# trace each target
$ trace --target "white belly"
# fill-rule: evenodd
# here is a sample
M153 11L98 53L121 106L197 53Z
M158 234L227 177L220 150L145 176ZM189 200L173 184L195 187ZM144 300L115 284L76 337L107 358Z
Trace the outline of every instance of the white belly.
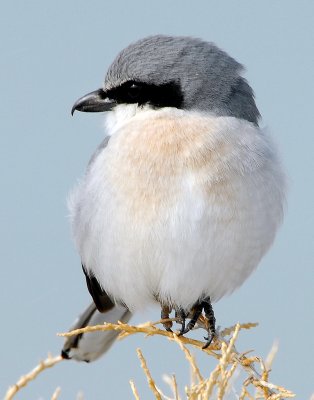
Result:
M143 307L148 303L157 300L189 309L200 297L210 296L213 302L240 286L254 269L271 244L282 217L283 193L283 177L274 152L267 138L252 124L232 118L216 118L178 111L176 115L168 110L144 112L120 128L111 138L108 146L99 153L90 166L84 179L72 196L73 232L83 263L96 277L104 289L117 300L124 302L132 311Z

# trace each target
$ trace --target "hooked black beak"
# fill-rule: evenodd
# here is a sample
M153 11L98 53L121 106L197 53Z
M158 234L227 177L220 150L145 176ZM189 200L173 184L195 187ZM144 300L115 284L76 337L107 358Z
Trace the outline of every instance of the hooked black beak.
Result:
M116 101L107 97L106 98L106 93L102 88L87 94L76 101L72 108L71 113L73 115L75 110L86 112L98 112L109 111L116 105Z

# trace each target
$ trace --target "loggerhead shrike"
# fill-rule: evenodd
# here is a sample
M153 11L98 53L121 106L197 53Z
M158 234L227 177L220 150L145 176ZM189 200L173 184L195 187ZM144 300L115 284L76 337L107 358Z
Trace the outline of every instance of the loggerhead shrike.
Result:
M160 303L162 318L167 318L173 309L182 324L180 334L184 334L193 328L203 311L208 323L208 338L204 347L208 346L215 335L215 319L211 303L230 293L240 286L256 267L272 243L283 216L285 179L274 145L264 130L259 129L259 112L255 104L253 91L241 74L244 68L239 63L212 43L193 38L157 35L145 38L130 45L119 53L107 72L103 87L78 99L71 111L106 112L106 137L93 156L83 179L72 192L69 203L74 240L80 254L88 288L99 311L105 312L113 307L124 307L131 312L142 309L149 303ZM171 331L171 323L167 322L164 327Z

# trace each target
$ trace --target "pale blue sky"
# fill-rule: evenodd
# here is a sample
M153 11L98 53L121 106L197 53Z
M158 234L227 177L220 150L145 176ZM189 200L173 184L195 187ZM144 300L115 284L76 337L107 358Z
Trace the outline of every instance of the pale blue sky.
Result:
M310 1L243 0L235 1L158 1L108 2L97 0L89 2L81 0L48 2L12 0L2 3L0 19L0 90L0 141L1 205L0 209L1 271L1 343L0 394L48 353L58 354L63 342L55 333L67 329L81 309L90 301L77 255L71 240L67 217L66 200L67 192L82 173L91 153L103 136L101 115L70 115L71 106L78 97L100 86L106 69L118 51L132 41L149 34L158 33L196 36L214 42L247 67L246 76L254 89L264 125L270 130L279 146L291 183L285 221L273 247L256 272L236 293L214 305L219 326L229 326L238 321L259 321L259 328L243 334L238 346L241 352L252 348L265 357L275 338L279 340L279 351L272 372L272 380L296 391L299 399L308 399L314 389L313 314L314 212L314 134L312 121L314 101L314 3ZM65 362L46 372L17 397L23 399L48 399L58 385L63 389L60 399L74 399L80 389L87 399L111 398L132 399L128 380L133 377L144 400L150 398L136 355L135 348L141 346L158 383L163 372L177 373L181 383L188 380L189 372L183 356L175 345L158 338L145 339L138 336L119 343L100 361L89 365ZM158 318L158 309L135 317L134 323ZM201 364L205 372L208 358L201 358Z

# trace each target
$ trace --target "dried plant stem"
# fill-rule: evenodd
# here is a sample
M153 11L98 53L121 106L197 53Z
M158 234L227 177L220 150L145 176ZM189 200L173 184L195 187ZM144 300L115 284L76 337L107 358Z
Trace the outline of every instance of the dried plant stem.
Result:
M178 337L176 333L172 333L156 327L156 325L166 321L165 320L161 320L154 323L149 322L138 326L133 326L119 322L117 324L105 323L101 325L89 326L69 332L57 334L60 336L67 337L84 333L99 331L118 330L123 332L118 338L124 338L129 335L137 333L143 333L148 336L157 335L164 336L171 340L179 340L184 344L188 344L201 350L212 356L218 360L221 358L221 354L217 353L220 349L221 345L221 341L214 341L209 348L203 349L203 342L182 336ZM237 360L239 364L243 366L247 371L258 379L262 378L260 375L255 369L252 363L247 363L247 358L242 354L235 352L234 356ZM244 324L238 324L222 331L219 336L221 337L229 334L239 327L238 329L250 329L258 324L256 323L246 323Z
M149 386L151 389L157 400L162 400L161 396L150 373L149 369L148 369L146 361L140 349L138 347L137 352L137 354L141 362L141 366L147 378L147 379Z
M124 338L129 335L137 333L143 333L148 336L157 335L164 336L171 340L174 340L178 337L176 333L172 333L164 330L156 328L156 325L161 323L166 320L162 320L152 323L150 322L136 326L132 326L127 324L121 323L119 320L117 324L105 323L101 325L89 326L71 331L72 332L58 333L57 336L67 337L80 334L93 332L98 331L102 331L117 330L122 332L119 336L120 339ZM204 344L203 342L197 340L191 339L187 337L181 336L180 341L184 344L188 344L193 346L211 355L217 359L220 359L220 355L213 350L219 350L220 346L219 342L213 342L210 347L206 349L202 349ZM239 324L240 329L249 329L253 327L257 326L257 323L247 323L245 324ZM234 331L235 326L226 329L220 333L220 336L225 336Z
M241 329L249 329L257 325L256 323L237 324L218 333L218 337L211 345L209 349L202 349L204 343L190 338L179 336L175 333L165 331L155 326L166 321L162 320L153 323L147 323L137 326L133 326L119 322L115 324L107 323L103 325L91 326L65 333L59 334L59 336L69 336L98 331L107 331L111 330L120 331L119 338L124 338L129 335L137 333L142 333L148 336L158 335L166 337L171 341L175 341L183 352L191 368L193 379L189 387L185 387L185 392L188 400L207 400L211 399L224 400L232 387L232 378L239 365L247 374L247 379L243 382L239 400L251 399L280 400L295 397L292 392L280 386L269 382L270 369L278 346L274 345L265 362L258 356L247 357L248 352L240 353L236 350L235 343ZM164 377L173 392L173 398L166 396L156 384L150 372L145 359L140 349L136 350L149 386L156 400L180 400L179 393L176 379L174 375ZM55 365L62 360L61 356L53 357L49 356L29 373L21 377L17 383L8 389L4 400L11 400L18 391L39 375L42 371ZM215 358L218 362L208 378L204 378L194 357L185 345L190 345ZM131 379L130 384L135 400L140 400L137 388ZM57 388L50 400L57 400L61 390ZM203 327L204 322L201 318L198 322L198 327ZM255 397L249 392L256 390Z
M99 331L104 331L115 330L122 331L122 333L119 337L120 339L132 334L139 333L143 333L147 335L147 336L158 335L167 337L171 340L178 336L174 333L172 333L155 327L156 322L153 324L149 323L137 326L132 326L127 324L121 323L120 320L117 324L107 323L101 324L103 325L88 326L84 328L77 329L70 332L62 333L58 333L57 336L67 337L84 333ZM181 336L180 339L184 344L189 344L200 349L205 343L196 340ZM219 357L215 352L209 349L203 350L218 359ZM210 348L216 349L214 343Z
M237 326L238 325L240 325L240 329L242 330L245 329L247 330L258 326L258 323L241 323L243 324L236 324L230 327L224 329L220 332L220 336L223 337L229 336L233 334Z
M228 345L223 342L222 345L222 356L219 363L221 380L219 387L218 394L218 400L222 400L226 390L227 385L232 374L235 368L231 369L229 372L227 371L228 365L233 363L234 345L239 333L240 329L240 324L237 324L235 328L233 336L232 336Z
M137 389L133 380L131 380L129 381L131 388L132 392L136 400L140 400L140 399Z
M57 400L60 394L61 390L61 388L59 387L57 387L53 394L51 398L51 400Z
M184 353L186 358L189 362L192 368L192 370L194 374L198 379L199 381L203 381L204 379L201 374L199 369L196 363L194 358L189 350L185 347L181 341L178 336L173 336L174 341L177 342L180 348Z
M174 398L175 400L179 400L179 394L178 390L177 381L175 375L172 375L172 385L174 396Z
M251 396L249 392L247 390L247 386L243 385L242 390L240 395L239 400L245 400L245 398L248 398L250 400L254 400L253 396Z
M25 386L32 380L33 380L42 372L47 369L52 367L56 364L62 361L62 357L60 356L53 357L49 355L48 356L45 360L44 360L39 363L34 369L27 374L22 376L17 383L10 387L7 392L5 396L4 400L11 400L20 389Z

